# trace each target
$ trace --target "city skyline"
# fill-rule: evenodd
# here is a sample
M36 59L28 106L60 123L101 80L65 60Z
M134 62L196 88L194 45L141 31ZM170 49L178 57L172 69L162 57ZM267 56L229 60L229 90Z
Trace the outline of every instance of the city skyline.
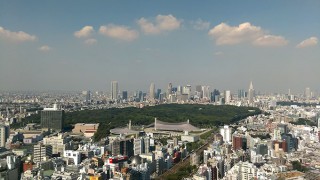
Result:
M211 89L230 90L247 89L249 81L253 81L255 89L264 92L288 92L288 88L294 93L303 92L307 86L313 91L319 91L319 84L317 80L320 55L318 42L320 25L320 1L278 1L258 2L249 0L240 2L222 1L205 1L200 4L192 1L167 1L155 2L141 1L137 2L97 1L88 3L84 1L71 2L13 1L0 0L0 90L74 90L93 89L110 91L110 82L115 80L119 82L119 90L127 90L131 91L139 89L147 90L152 82L164 91L170 81L174 86L191 84L193 88L197 85L208 85Z

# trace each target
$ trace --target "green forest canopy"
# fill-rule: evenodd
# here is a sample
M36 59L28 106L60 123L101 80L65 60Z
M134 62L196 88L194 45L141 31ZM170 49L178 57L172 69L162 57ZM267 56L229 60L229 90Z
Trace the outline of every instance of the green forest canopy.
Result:
M65 126L70 128L74 123L101 123L95 137L96 140L103 138L108 134L110 129L117 127L124 127L131 120L133 125L147 125L153 123L155 117L162 121L169 122L180 122L187 121L189 118L191 124L198 127L218 126L232 123L252 115L259 114L262 112L257 108L249 107L241 107L226 105L217 106L211 105L187 104L163 104L165 105L149 106L142 108L129 107L127 108L116 108L97 110L85 110L65 113ZM40 115L35 115L24 119L24 124L32 122L35 123L40 123ZM12 125L12 128L16 128L23 125L21 123L20 124ZM255 111L248 111L253 110Z

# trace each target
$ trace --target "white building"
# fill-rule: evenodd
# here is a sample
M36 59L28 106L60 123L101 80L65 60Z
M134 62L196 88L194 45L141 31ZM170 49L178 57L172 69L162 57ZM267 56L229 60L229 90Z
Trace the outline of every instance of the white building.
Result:
M0 147L5 147L6 145L7 139L8 139L10 134L10 130L9 126L1 125L0 126Z
M228 125L226 125L222 128L220 128L220 134L222 135L223 139L223 140L225 143L229 143L229 145L232 141L231 136L231 130L232 132L231 127L230 129Z
M74 162L72 163L70 163L70 164L79 165L81 162L81 153L79 151L67 150L65 151L64 152L64 157L67 158L72 159L72 161L70 162ZM67 161L67 163L68 162L70 161ZM67 164L69 165L69 163L68 163Z

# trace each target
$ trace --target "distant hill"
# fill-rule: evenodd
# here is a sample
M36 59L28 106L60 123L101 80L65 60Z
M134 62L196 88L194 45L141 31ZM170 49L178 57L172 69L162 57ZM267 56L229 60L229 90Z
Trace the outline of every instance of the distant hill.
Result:
M99 129L95 136L95 140L98 140L104 137L108 134L110 129L117 127L125 127L129 120L131 120L133 125L147 125L153 123L155 117L162 121L169 122L181 122L189 119L191 124L200 128L228 124L232 123L252 115L260 114L261 112L258 108L246 107L241 107L226 105L219 106L192 104L163 104L165 105L149 106L142 108L128 107L130 108L115 108L99 110L88 110L65 113L65 122L66 128L71 128L71 125L78 123L100 123ZM36 115L25 119L24 123L34 122L35 123L40 122L40 116ZM12 125L12 128L20 126L23 124Z

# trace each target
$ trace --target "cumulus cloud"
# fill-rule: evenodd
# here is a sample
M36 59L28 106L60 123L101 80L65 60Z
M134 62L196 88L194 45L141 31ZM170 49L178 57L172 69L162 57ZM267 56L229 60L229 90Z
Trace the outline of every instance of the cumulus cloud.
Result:
M95 39L91 38L84 41L84 43L88 45L92 45L96 43L98 41Z
M112 24L110 24L106 26L101 26L99 30L100 34L116 39L127 41L131 41L135 39L139 36L138 32L129 28L125 26L120 26Z
M265 35L263 36L262 36L256 39L253 43L254 45L263 46L272 46L276 47L280 46L284 46L288 44L288 42L284 37L280 36L269 35Z
M145 19L147 18L140 18L137 22L141 29L145 34L158 34L167 31L171 31L180 28L181 24L181 21L177 19L177 18L170 14L168 15L157 15L153 23L152 21Z
M209 29L210 23L211 22L204 21L201 19L199 19L190 23L192 24L194 29L199 30L205 30Z
M36 36L32 35L29 34L22 31L16 32L11 31L3 28L3 27L0 26L0 37L14 42L21 42L30 41L34 41L38 38Z
M43 52L47 52L51 50L52 48L47 45L44 45L40 47L39 46L38 50Z
M74 36L78 38L86 38L90 36L92 36L90 35L94 32L94 28L91 26L84 26L81 30L74 32Z
M250 43L254 45L261 46L283 46L287 44L287 40L283 37L266 34L266 31L261 28L262 27L252 25L251 23L247 22L240 24L237 26L230 26L226 23L222 23L218 25L211 29L208 33L208 35L214 38L216 42L217 45L232 45L242 43Z
M316 37L311 37L307 39L306 39L299 43L296 47L299 48L303 48L315 46L318 44L318 38Z

